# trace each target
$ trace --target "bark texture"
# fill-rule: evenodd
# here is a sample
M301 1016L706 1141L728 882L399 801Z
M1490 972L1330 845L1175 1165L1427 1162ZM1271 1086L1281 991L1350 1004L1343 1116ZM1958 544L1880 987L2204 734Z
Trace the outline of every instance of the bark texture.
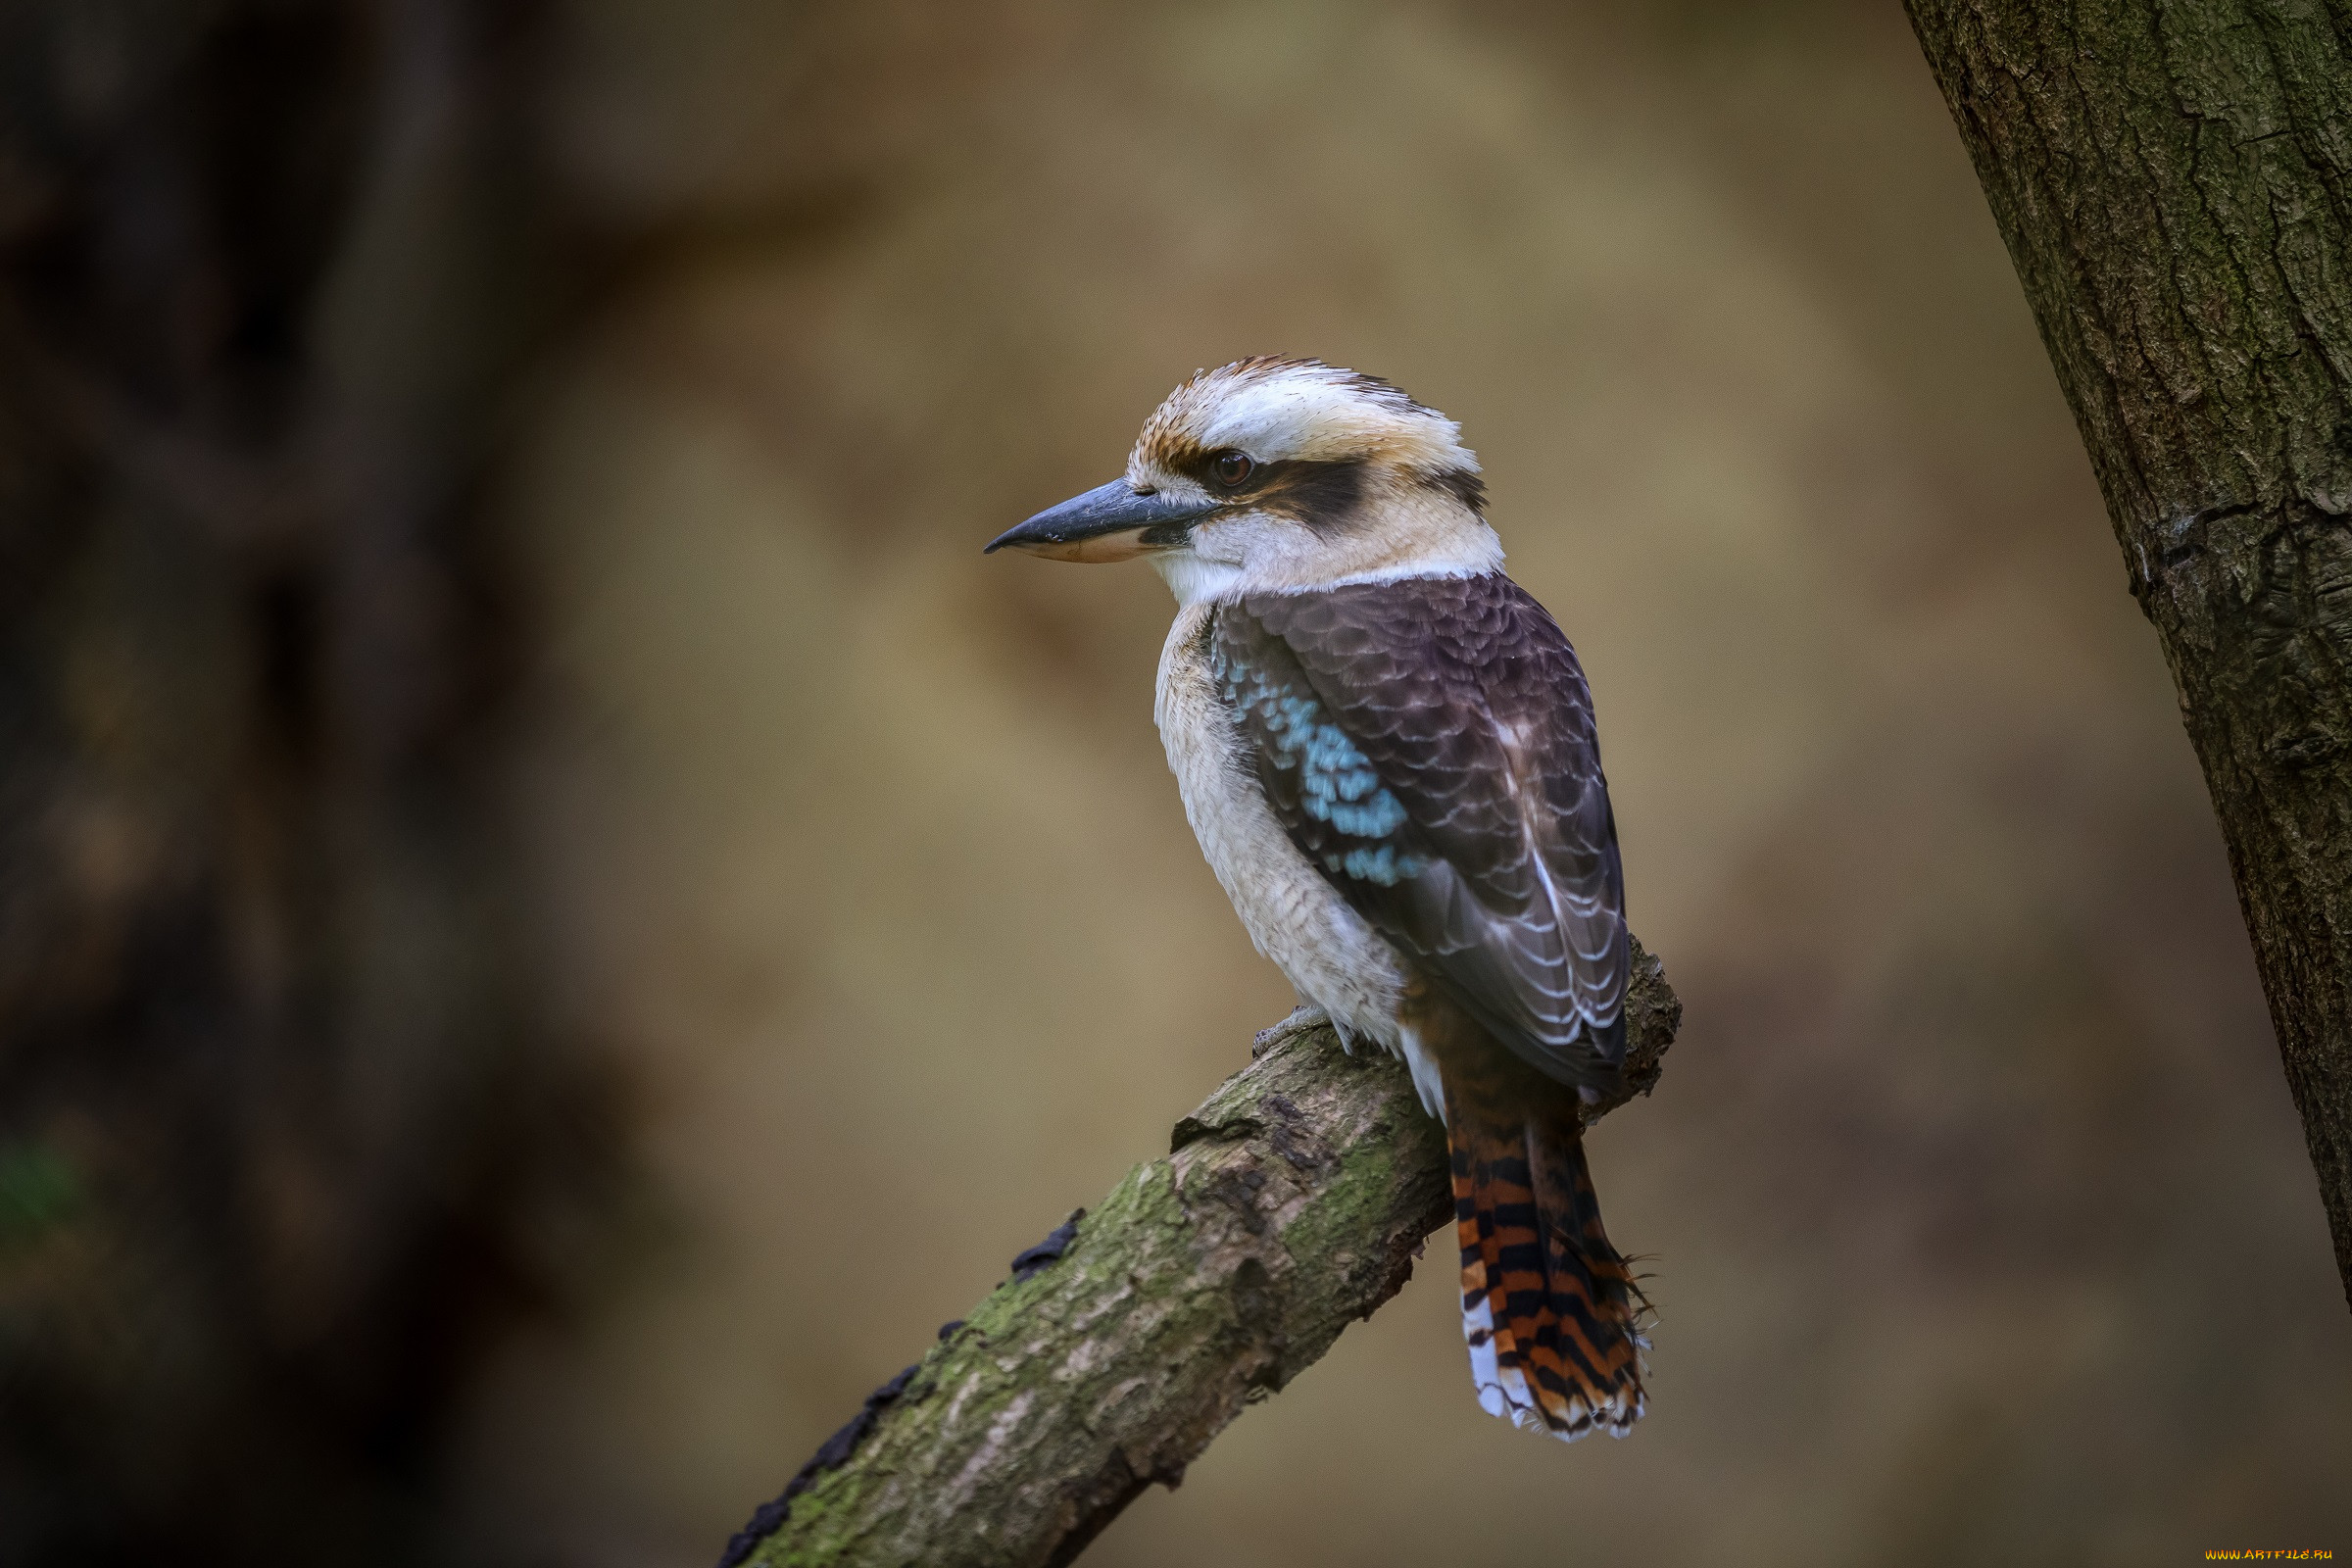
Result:
M2225 836L2292 1095L2302 1116L2348 1296L2352 1298L2352 5L2335 0L1906 0L1907 10L1986 191L2103 488L2135 598L2157 629Z
M1020 1568L1069 1561L1150 1483L1171 1486L1244 1406L1280 1390L1403 1286L1425 1237L1453 1216L1444 1132L1419 1106L1403 1065L1381 1054L1348 1056L1327 1026L1278 1043L1175 1126L1169 1156L1135 1168L1102 1202L1014 1260L1014 1274L918 1362L891 1380L729 1546L721 1564ZM1629 1071L1625 1094L1592 1108L1589 1121L1653 1086L1682 1010L1655 958L1637 947L1629 1011Z

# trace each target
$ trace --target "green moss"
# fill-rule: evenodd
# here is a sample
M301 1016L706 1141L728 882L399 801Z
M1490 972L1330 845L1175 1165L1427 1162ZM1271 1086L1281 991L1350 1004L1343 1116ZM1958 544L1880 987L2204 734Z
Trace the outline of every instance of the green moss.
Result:
M69 1221L84 1202L82 1186L76 1171L62 1153L42 1144L29 1142L0 1146L0 1255L33 1246L43 1236Z

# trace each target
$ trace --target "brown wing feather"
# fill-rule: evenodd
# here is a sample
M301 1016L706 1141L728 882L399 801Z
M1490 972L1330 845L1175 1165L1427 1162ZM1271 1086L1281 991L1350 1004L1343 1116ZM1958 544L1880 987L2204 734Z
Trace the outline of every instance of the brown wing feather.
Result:
M1228 701L1255 749L1260 782L1291 837L1350 903L1513 1052L1557 1081L1599 1086L1612 1078L1623 1054L1622 1008L1628 970L1620 860L1586 681L1571 647L1548 613L1500 574L1470 578L1417 578L1299 594L1250 596L1218 612L1212 648Z

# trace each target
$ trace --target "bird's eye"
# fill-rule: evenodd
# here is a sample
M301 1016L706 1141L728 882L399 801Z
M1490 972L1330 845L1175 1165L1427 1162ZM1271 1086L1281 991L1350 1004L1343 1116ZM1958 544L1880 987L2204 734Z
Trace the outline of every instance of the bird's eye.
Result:
M1255 465L1248 455L1236 449L1224 449L1213 456L1210 466L1212 475L1218 484L1227 488L1237 487L1246 481L1254 470Z

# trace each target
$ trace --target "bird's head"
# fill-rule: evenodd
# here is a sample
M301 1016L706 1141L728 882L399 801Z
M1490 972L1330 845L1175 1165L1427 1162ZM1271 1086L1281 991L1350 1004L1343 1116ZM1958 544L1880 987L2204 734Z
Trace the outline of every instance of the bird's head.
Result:
M1482 517L1483 487L1475 455L1459 442L1459 426L1384 380L1311 360L1255 357L1193 375L1148 418L1122 477L1039 514L989 544L1067 561L1098 563L1149 557L1184 604L1253 591L1293 591L1394 576L1480 573L1499 568L1501 546Z

